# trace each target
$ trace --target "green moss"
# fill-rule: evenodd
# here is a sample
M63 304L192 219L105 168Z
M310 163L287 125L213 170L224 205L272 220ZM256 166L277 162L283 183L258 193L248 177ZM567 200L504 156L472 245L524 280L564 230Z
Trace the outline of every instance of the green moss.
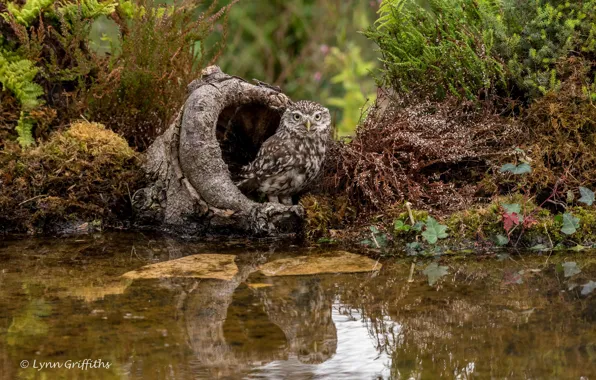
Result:
M451 241L492 240L498 235L506 235L503 223L501 205L505 203L519 203L526 217L534 219L533 223L526 225L524 229L519 226L513 231L510 239L518 243L520 247L541 244L552 246L573 242L581 244L588 244L596 242L596 212L593 208L573 207L567 211L580 219L580 227L576 233L570 236L561 233L562 223L548 209L540 208L532 201L525 201L521 195L514 195L506 197L501 197L491 204L455 213L450 216L445 220L450 232ZM519 233L523 234L518 242Z
M84 122L77 122L64 132L54 133L47 142L33 149L24 150L9 144L0 157L0 230L16 232L50 232L70 223L95 221L107 226L124 221L131 216L130 197L143 178L139 159L135 151L131 149L123 138L99 124Z
M311 240L311 241L327 235L329 229L329 225L332 217L332 210L328 198L314 195L307 195L300 200L300 204L304 207L306 216L305 221L305 232L307 239Z
M588 208L584 207L577 206L569 209L568 211L576 217L580 218L580 227L576 233L577 234L572 235L573 239L581 243L589 242L592 243L596 243L596 210L593 206Z

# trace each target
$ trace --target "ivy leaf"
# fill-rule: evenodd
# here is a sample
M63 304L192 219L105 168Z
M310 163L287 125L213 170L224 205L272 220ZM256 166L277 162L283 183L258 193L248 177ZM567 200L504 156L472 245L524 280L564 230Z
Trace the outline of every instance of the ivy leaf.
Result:
M521 163L523 164L518 165L512 173L517 175L522 174L530 173L532 170L530 165L526 163Z
M591 190L585 187L580 187L579 189L581 197L578 201L590 206L594 203L595 199L595 193Z
M438 239L442 239L448 237L448 235L445 231L447 230L447 226L439 223L433 218L429 216L426 222L426 230L421 234L427 242L431 244L435 244L438 240Z
M581 294L583 295L587 295L593 292L596 288L596 282L595 282L591 280L587 283L583 285L582 286Z
M570 235L575 233L579 227L579 218L574 217L572 214L568 213L564 213L562 217L563 225L560 231L567 235Z
M573 276L573 275L581 273L581 269L577 266L576 262L566 262L562 264L565 279L566 278Z
M448 274L448 266L440 266L435 262L433 262L424 269L423 274L427 276L429 285L432 286L442 277Z
M578 244L577 245L571 248L568 249L572 251L579 252L584 250L588 247Z
M514 271L508 271L504 273L503 278L503 283L507 285L518 284L523 284L523 282L522 273Z
M514 172L512 171L516 169L516 167L514 164L508 163L509 164L505 164L500 168L500 172L502 173L509 172Z
M500 168L500 172L504 173L507 172L517 175L529 173L532 171L530 165L526 163L523 163L516 166L516 165L510 163L504 165Z
M496 244L499 246L504 246L508 244L509 242L509 238L501 234L498 234L496 237Z
M512 228L520 223L520 218L518 214L514 213L504 213L502 217L505 231L508 233L510 232Z
M407 249L416 251L421 249L422 247L421 243L417 242L410 242L412 243L407 243L406 246Z
M387 247L388 243L386 234L381 234L375 235L375 239L379 247L379 248L383 248ZM376 248L376 243L375 246Z
M514 204L501 204L501 207L508 213L522 214L521 213L521 205L516 203Z
M373 244L373 242L369 239L365 239L359 242L361 243L359 244L367 246L372 246Z

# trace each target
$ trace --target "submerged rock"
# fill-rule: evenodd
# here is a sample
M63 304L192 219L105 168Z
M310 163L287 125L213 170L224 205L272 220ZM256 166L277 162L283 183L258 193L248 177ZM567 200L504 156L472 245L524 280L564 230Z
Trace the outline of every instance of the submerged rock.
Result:
M125 273L121 277L133 279L142 279L165 278L178 277L214 279L230 281L238 272L238 268L234 261L236 255L216 254L199 254L188 256L177 259L144 266L136 270Z
M345 251L333 251L318 255L302 256L280 259L264 264L258 268L265 276L279 276L308 275L328 273L349 273L368 272L380 269L382 265L375 260L367 257Z

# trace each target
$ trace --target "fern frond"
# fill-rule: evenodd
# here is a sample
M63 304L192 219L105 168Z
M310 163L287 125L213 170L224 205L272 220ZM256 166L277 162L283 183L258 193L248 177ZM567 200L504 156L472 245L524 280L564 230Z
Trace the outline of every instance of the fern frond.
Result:
M34 122L28 115L28 113L21 111L20 117L17 124L16 129L18 136L17 140L22 147L27 147L33 145L35 142L32 133Z
M8 11L15 19L19 24L23 25L28 26L39 16L40 12L49 7L54 3L54 0L27 0L23 7L19 8L15 3L11 2L7 3L6 7ZM3 17L8 20L7 14L2 14L2 18Z
M26 59L10 60L0 49L0 82L5 88L13 93L22 105L24 109L29 110L34 108L41 104L39 97L44 93L42 87L32 81L38 71L32 62Z
M80 0L77 2L62 1L57 11L65 16L65 18L72 19L76 17L80 11L80 18L85 19L94 19L103 15L108 15L114 12L118 3L117 1Z
M19 143L24 147L34 144L32 133L34 122L29 116L29 111L37 107L42 103L39 98L44 92L41 86L33 82L38 70L31 61L25 59L21 59L13 52L7 52L0 48L0 82L4 88L13 93L21 105L21 114L16 128Z

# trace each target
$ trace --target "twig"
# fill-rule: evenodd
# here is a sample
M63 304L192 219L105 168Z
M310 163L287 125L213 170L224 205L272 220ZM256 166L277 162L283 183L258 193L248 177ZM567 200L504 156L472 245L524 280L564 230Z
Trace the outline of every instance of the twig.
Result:
M377 249L380 249L381 248L376 239L374 232L371 231L371 235L373 240L375 244Z
M543 225L548 238L549 238L550 244L551 244L551 248L554 249L554 245L547 228L546 225L546 223L543 224Z
M411 203L406 201L405 206L407 209L410 220L412 225L414 225L416 223L411 209Z
M416 261L412 262L409 275L408 282L409 283L414 282L413 277L414 272L415 268L415 262Z
M47 197L49 195L44 194L43 195L39 195L32 198L26 200L18 204L20 205L17 206L20 206L24 204L39 198Z

